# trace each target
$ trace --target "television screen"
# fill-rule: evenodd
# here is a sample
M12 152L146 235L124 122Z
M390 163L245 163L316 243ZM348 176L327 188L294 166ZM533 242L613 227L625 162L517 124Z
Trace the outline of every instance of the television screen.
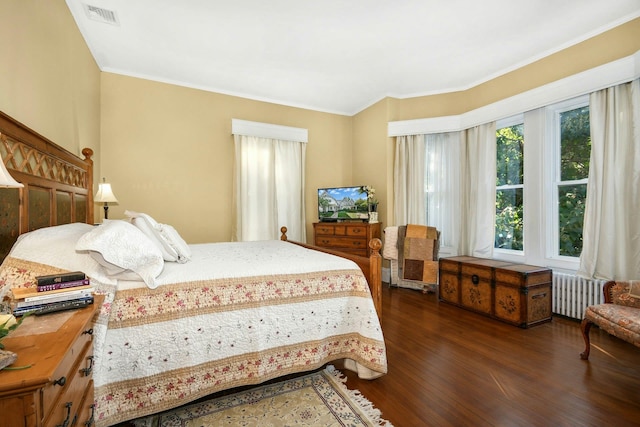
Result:
M320 221L364 220L368 220L369 216L368 210L368 194L366 186L353 186L351 187L324 188L318 189L318 216Z

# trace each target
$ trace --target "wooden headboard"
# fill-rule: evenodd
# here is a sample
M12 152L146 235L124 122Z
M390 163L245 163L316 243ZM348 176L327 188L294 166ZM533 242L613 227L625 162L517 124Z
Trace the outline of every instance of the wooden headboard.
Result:
M82 149L83 160L0 111L0 155L9 172L25 188L0 188L0 261L4 260L19 235L39 228L75 222L94 223L93 188L93 151L88 148Z

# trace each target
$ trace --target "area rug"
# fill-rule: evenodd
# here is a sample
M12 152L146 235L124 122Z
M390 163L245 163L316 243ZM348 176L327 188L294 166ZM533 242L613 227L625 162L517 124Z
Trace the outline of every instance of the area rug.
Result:
M381 412L356 390L349 390L345 385L346 377L332 366L327 366L324 370L276 383L256 387L248 390L198 403L133 421L135 427L198 427L221 426L345 426L378 426L393 427L391 423L381 418Z

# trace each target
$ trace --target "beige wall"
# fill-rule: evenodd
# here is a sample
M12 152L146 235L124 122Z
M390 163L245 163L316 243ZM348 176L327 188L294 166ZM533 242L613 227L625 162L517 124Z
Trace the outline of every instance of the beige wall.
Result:
M561 79L631 55L640 50L640 17L592 38L558 52L521 68L466 90L427 96L402 99L389 98L370 107L354 116L354 147L366 148L375 154L373 162L376 166L375 173L369 173L372 157L354 157L354 170L361 176L369 176L377 188L386 187L386 192L382 202L384 226L395 224L393 216L393 182L394 142L393 138L386 138L388 121L396 121L438 117L462 114ZM382 175L386 178L386 183L378 183Z
M0 109L7 114L75 154L80 155L83 147L90 147L99 157L100 119L100 72L75 23L64 0L1 0L0 8Z
M111 208L111 218L122 217L125 209L144 211L177 228L190 243L229 240L231 231L231 203L233 160L231 118L308 128L310 141L307 150L306 203L309 240L312 235L311 223L316 219L317 187L368 184L376 187L383 225L392 224L393 140L387 137L387 122L460 114L584 70L633 54L640 49L640 18L584 42L473 88L458 92L406 99L384 99L352 117L342 116L283 106L100 72L80 34L64 0L1 0L0 5L0 38L0 109L72 152L78 153L87 146L96 150L96 183L103 175L111 182L120 204ZM101 209L96 209L96 217L101 218Z
M317 217L317 188L325 186L350 185L352 181L352 154L351 150L352 122L349 117L293 108L107 73L102 74L102 155L100 159L102 175L110 181L120 204L110 208L110 217L122 218L125 209L146 212L161 222L171 224L191 243L210 241L227 241L231 238L233 165L234 157L231 124L232 118L305 128L309 131L306 172L306 205L308 239L312 236L312 223Z

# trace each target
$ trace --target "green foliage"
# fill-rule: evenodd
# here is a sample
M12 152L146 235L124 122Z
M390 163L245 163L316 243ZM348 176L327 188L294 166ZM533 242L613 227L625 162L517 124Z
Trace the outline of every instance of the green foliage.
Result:
M562 113L560 118L561 134L561 180L566 181L588 179L591 145L589 111L589 106Z
M574 181L588 178L591 146L589 106L580 108L562 113L560 117L561 135L561 169L560 173L562 181ZM583 225L586 196L586 184L576 184L558 187L558 216L559 254L564 256L579 257L581 253L583 241Z
M583 242L583 221L585 208L586 194L586 184L579 184L570 186L561 186L558 191L559 229L559 255L575 257L579 257L581 253Z
M588 178L591 147L589 107L585 106L577 109L565 112L560 115L560 177L561 181L576 181ZM558 217L559 255L579 257L582 249L583 237L583 224L586 196L586 184L573 182L558 188ZM523 193L520 187L498 189L496 196L495 248L523 250ZM524 185L523 169L524 165L524 133L523 124L501 128L496 131L497 168L496 187Z
M494 247L504 249L523 250L523 188L509 188L507 189L499 189L496 194L496 212L494 242ZM496 133L497 169L496 187L504 186L519 185L524 184L524 159L523 155L524 145L524 133L523 124L498 129Z
M0 341L5 337L12 331L18 328L26 317L31 314L30 312L18 318L15 323L10 326L7 326L10 320L12 320L13 319L8 319L1 325L0 326ZM0 349L4 349L4 345L0 342Z
M519 250L523 250L523 190L520 188L516 189L500 190L496 193L496 214L495 235L494 247L504 249Z
M496 186L523 184L523 170L524 128L523 124L511 126L496 130L497 142L496 146L497 152L497 177Z

